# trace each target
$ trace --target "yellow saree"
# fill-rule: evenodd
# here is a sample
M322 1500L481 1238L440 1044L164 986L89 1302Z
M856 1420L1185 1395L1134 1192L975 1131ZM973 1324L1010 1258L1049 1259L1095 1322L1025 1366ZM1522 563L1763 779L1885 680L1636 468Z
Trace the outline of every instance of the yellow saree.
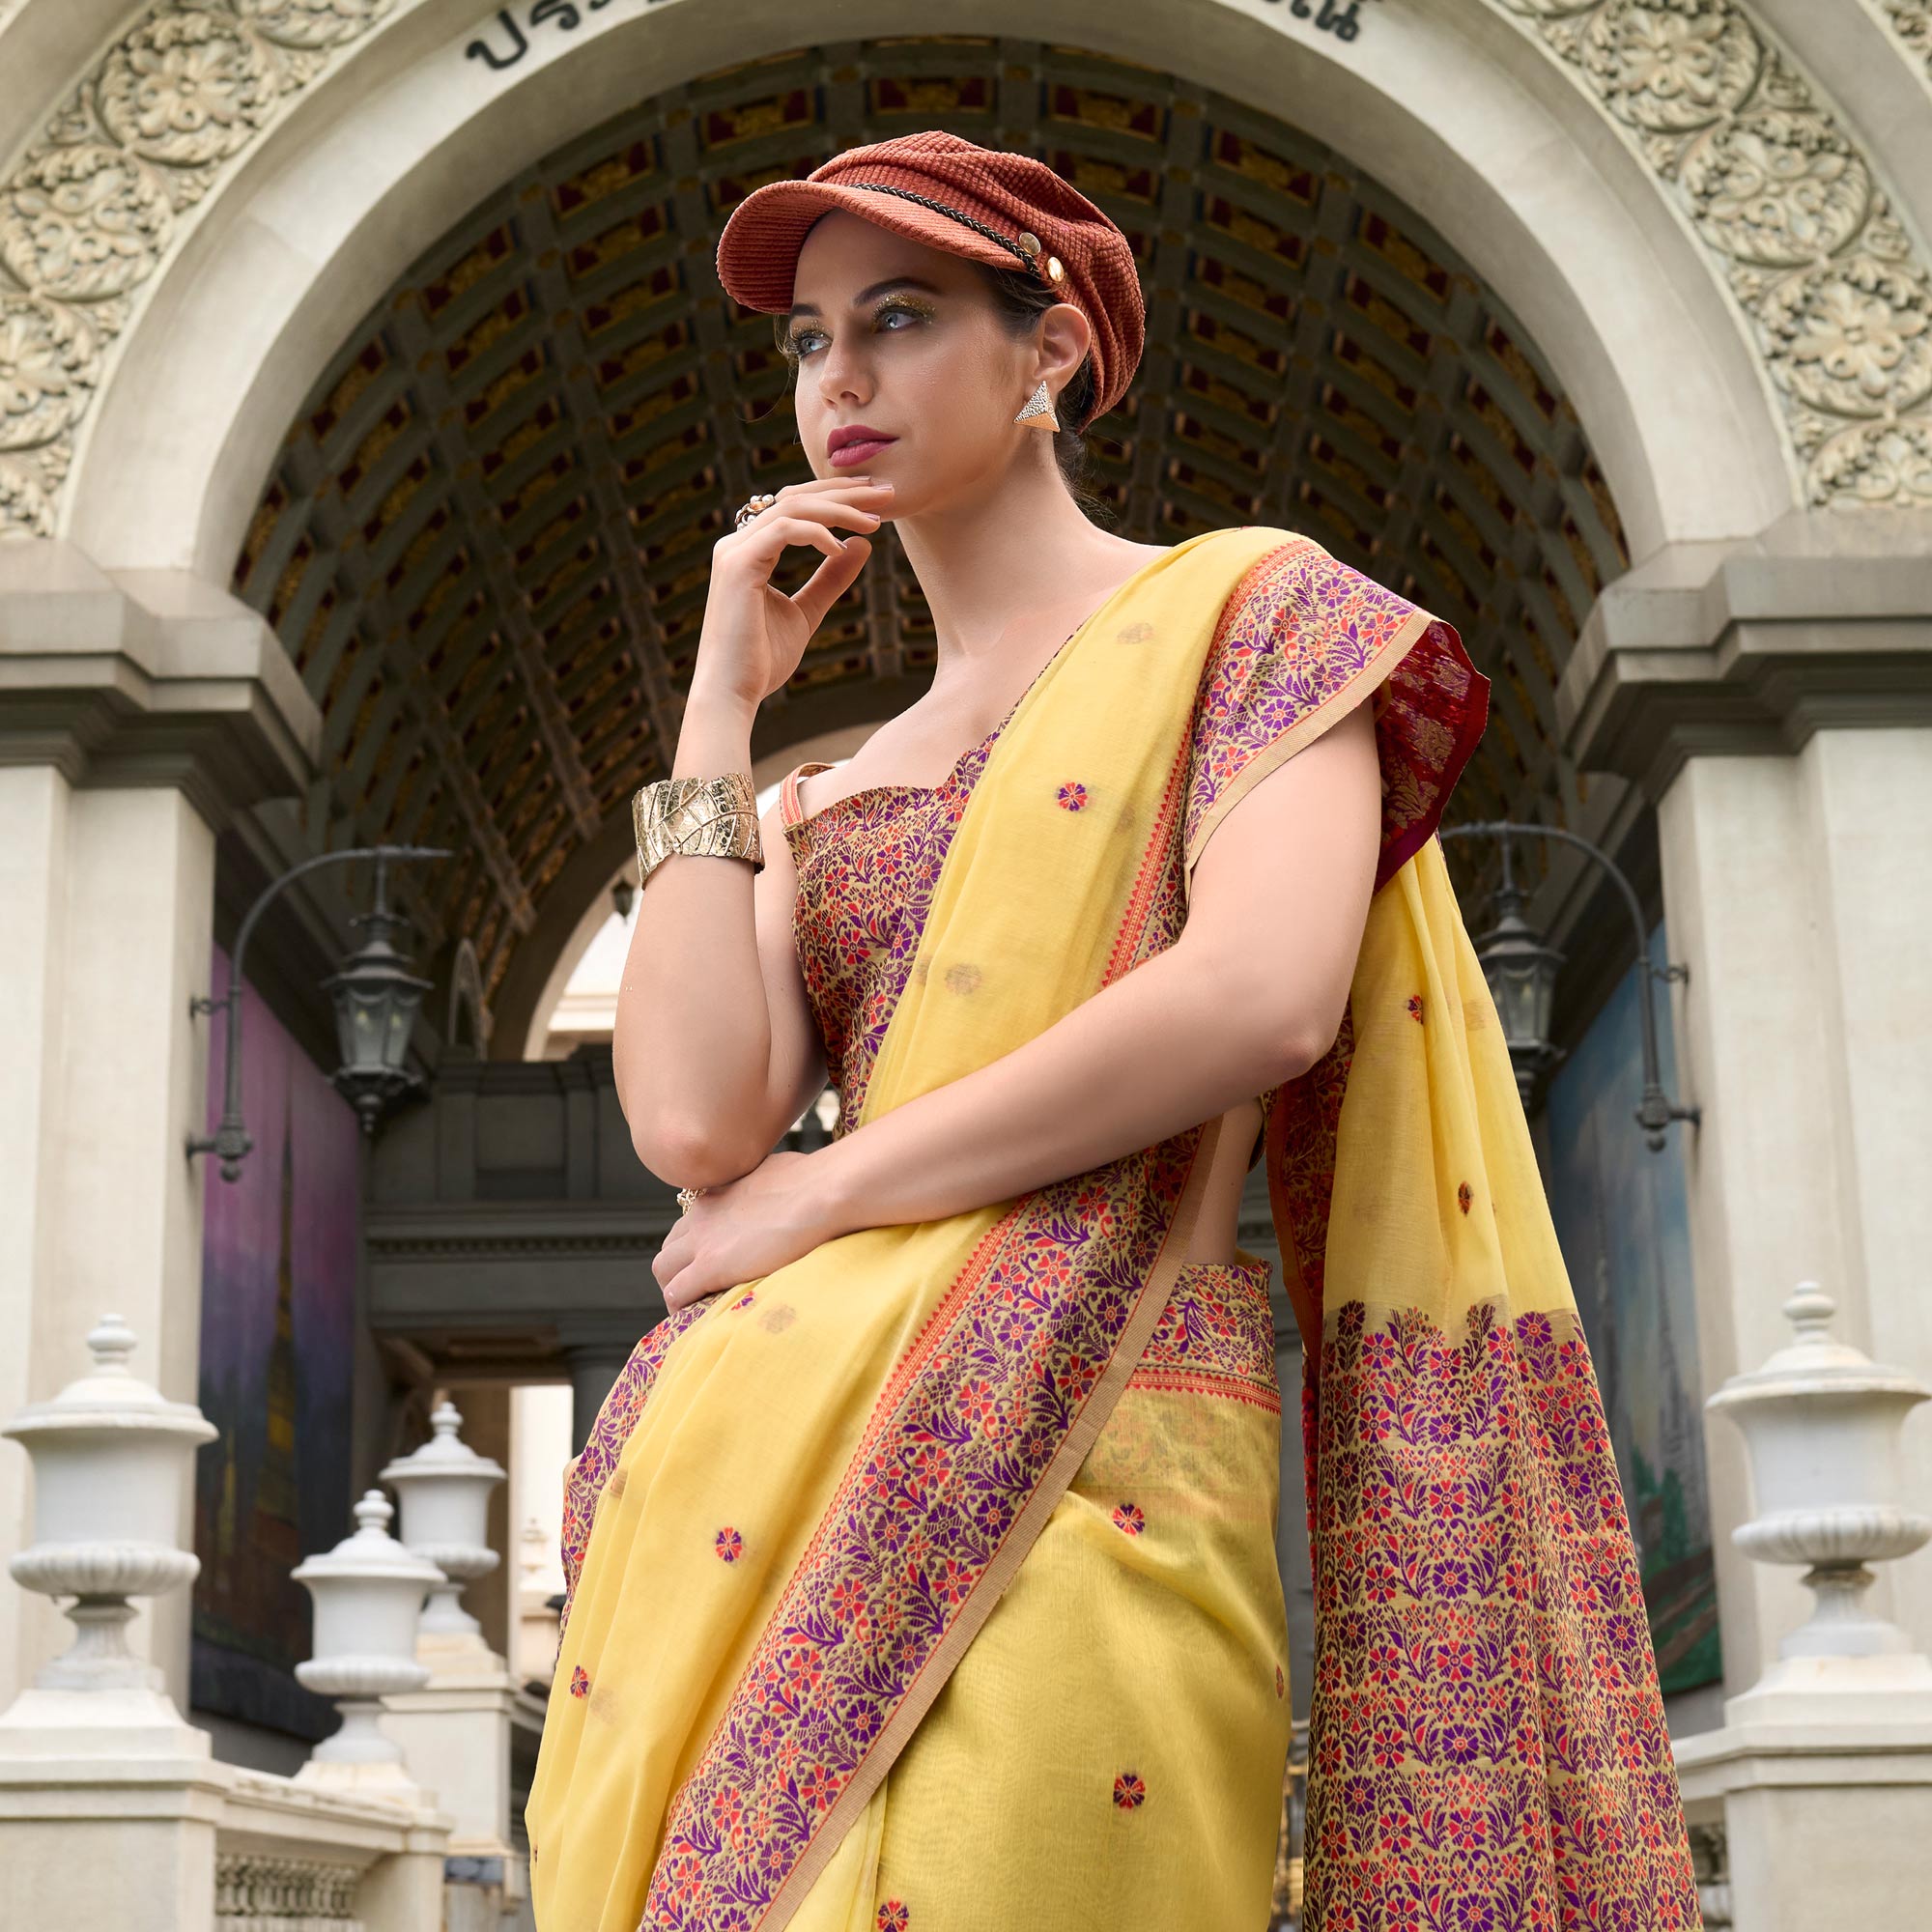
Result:
M1288 1718L1282 1598L1272 1551L1280 1433L1264 1264L1184 1264L1215 1124L948 1221L858 1232L659 1323L641 1342L569 1477L565 1540L570 1600L527 1825L542 1931L916 1932L1056 1924L1211 1930L1264 1923ZM1372 696L1385 780L1383 861L1343 1038L1311 1075L1266 1097L1269 1194L1311 1363L1305 1418L1319 1607L1308 1920L1310 1928L1604 1926L1696 1923L1641 1601L1596 1396L1502 1045L1431 834L1481 726L1485 690L1451 628L1285 530L1242 527L1190 540L1139 572L1060 649L998 733L931 796L941 833L894 850L893 887L917 912L894 933L890 970L835 1051L843 1114L860 1125L1011 1050L1179 936L1193 865L1219 819L1264 774Z

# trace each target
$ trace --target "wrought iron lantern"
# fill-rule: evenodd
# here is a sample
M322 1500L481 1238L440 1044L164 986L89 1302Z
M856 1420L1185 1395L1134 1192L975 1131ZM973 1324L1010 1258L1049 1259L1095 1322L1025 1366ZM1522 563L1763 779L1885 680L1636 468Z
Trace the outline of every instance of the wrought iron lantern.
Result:
M405 917L388 909L385 895L386 850L376 848L374 904L370 912L353 920L351 924L367 929L371 937L325 984L335 1005L341 1064L330 1079L360 1115L365 1134L372 1134L381 1113L393 1100L420 1086L420 1079L406 1066L407 1055L416 1014L432 981L410 973L407 960L389 941L390 930L409 923Z
M1666 1144L1665 1130L1672 1120L1699 1121L1701 1109L1672 1102L1662 1087L1654 996L1656 982L1689 980L1689 967L1677 963L1658 968L1651 960L1640 904L1627 877L1603 849L1567 831L1525 822L1492 821L1447 827L1439 835L1445 844L1458 838L1488 837L1500 840L1502 876L1492 895L1496 922L1474 945L1501 1022L1519 1090L1527 1110L1538 1080L1564 1056L1549 1036L1555 980L1563 959L1521 916L1528 896L1514 878L1511 841L1520 836L1547 838L1577 848L1607 873L1631 912L1636 941L1642 1058L1642 1093L1634 1117L1644 1129L1649 1150L1660 1152Z
M1500 1018L1520 1094L1527 1108L1538 1081L1566 1056L1550 1037L1556 980L1565 955L1546 943L1522 915L1527 896L1515 880L1508 838L1501 843L1502 877L1492 895L1494 923L1473 944Z
M296 879L326 867L365 859L376 861L374 907L351 923L372 928L372 939L325 983L335 1003L343 1065L330 1077L359 1113L365 1133L371 1133L385 1103L418 1084L405 1065L414 1016L431 982L408 972L409 961L388 942L388 930L409 922L385 905L386 865L392 861L447 858L445 848L382 845L323 854L295 867L265 889L248 910L236 936L227 993L221 999L196 998L189 1003L193 1014L226 1013L225 1107L213 1137L190 1136L187 1154L216 1153L223 1181L236 1182L252 1143L242 1117L241 1017L246 950L256 924L270 902Z

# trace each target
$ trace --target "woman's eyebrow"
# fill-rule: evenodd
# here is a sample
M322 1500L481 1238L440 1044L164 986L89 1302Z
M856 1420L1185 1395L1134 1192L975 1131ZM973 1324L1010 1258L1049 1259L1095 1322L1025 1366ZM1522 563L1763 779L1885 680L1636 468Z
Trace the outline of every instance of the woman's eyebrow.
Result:
M856 308L883 294L895 289L908 288L938 296L945 292L930 282L915 276L898 276L877 282L861 291L853 298L852 306ZM821 312L817 305L810 303L794 303L786 313L787 320L804 315L819 316Z

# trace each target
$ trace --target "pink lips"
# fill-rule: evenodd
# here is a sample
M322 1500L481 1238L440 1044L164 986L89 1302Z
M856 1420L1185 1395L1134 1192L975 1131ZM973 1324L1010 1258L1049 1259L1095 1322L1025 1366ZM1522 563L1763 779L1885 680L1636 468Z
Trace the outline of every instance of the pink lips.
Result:
M862 465L897 440L893 438L869 438L845 442L829 452L829 462L836 468L855 468Z

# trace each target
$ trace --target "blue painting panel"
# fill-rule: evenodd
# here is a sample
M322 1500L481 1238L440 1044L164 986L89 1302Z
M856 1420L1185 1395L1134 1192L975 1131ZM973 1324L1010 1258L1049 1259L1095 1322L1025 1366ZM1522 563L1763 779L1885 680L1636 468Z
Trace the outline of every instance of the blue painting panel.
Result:
M1640 980L1633 969L1548 1085L1547 1114L1549 1202L1599 1377L1635 1539L1662 1686L1670 1694L1719 1680L1721 1667L1699 1386L1696 1322L1681 1124L1671 1126L1667 1148L1653 1153L1634 1117L1641 1094ZM1664 1091L1678 1092L1666 1002L1659 999L1660 1049ZM1650 935L1650 956L1661 968L1667 956L1661 923Z

